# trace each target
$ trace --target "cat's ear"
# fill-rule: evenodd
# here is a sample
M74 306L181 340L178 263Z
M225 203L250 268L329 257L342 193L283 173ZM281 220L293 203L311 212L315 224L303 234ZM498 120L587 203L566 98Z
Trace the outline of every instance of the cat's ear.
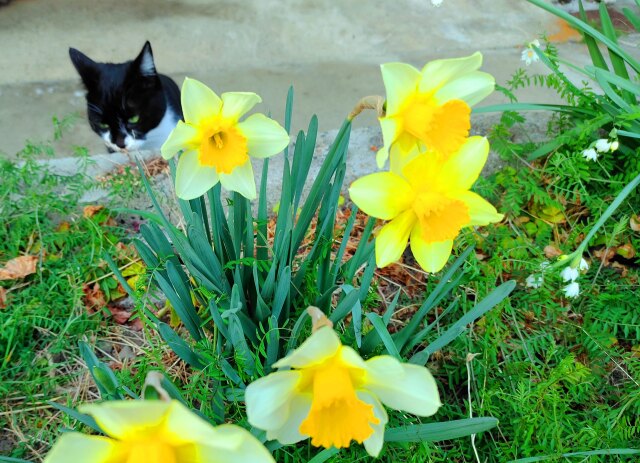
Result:
M87 56L78 50L73 48L69 48L69 55L72 62L81 77L84 84L87 89L94 86L99 78L99 65Z
M156 77L157 73L153 57L151 46L149 40L144 45L142 50L133 63L134 66L141 76L146 77Z

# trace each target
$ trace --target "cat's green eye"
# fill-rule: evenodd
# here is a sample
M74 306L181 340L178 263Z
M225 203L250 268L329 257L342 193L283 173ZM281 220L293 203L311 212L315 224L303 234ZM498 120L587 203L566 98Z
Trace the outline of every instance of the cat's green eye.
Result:
M128 121L131 124L135 124L139 122L139 115L135 115L135 116L129 118Z
M99 123L99 127L102 129L108 129L109 127L109 125L105 123Z

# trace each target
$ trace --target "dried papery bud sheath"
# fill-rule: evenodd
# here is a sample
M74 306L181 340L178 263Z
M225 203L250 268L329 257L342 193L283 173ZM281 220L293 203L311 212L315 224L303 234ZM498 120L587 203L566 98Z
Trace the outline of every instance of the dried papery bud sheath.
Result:
M156 371L152 371L147 374L142 390L143 390L142 398L145 399L168 401L167 402L172 400L168 392L164 388L161 383L164 377L160 372Z
M360 114L363 110L368 109L372 109L376 111L378 117L380 118L385 116L385 104L386 102L384 97L377 95L370 95L362 98L356 105L349 115L348 120L352 120Z
M319 329L326 326L333 329L333 324L319 308L314 306L309 306L306 310L308 315L312 318L312 332L315 333Z

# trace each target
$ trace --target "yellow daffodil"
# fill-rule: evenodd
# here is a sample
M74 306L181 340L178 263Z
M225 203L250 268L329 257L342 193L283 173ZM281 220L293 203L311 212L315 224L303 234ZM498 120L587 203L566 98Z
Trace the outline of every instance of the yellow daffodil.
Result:
M162 156L168 160L183 150L178 163L176 174L176 190L178 197L187 200L201 196L220 181L223 187L231 191L236 191L249 199L256 198L256 188L250 157L261 158L272 156L283 150L289 144L289 137L286 131L275 121L261 114L254 114L242 121L238 120L262 100L256 93L225 92L219 98L213 91L197 80L186 78L181 91L181 102L185 122L180 121L171 133L161 149Z
M98 463L274 463L272 456L248 431L233 425L212 426L176 401L115 401L81 406L79 411L91 415L108 437L86 435L74 432L65 434L59 439L45 458L44 463L67 463L71 462Z
M400 63L390 63L380 66L386 91L386 115L380 119L384 145L377 153L377 164L381 169L389 156L402 158L404 164L423 151L434 151L446 156L458 150L468 136L470 127L470 107L481 101L494 90L495 80L490 74L478 71L482 63L482 55L478 52L468 57L430 61L419 71L411 65Z
M316 446L341 448L349 446L352 440L363 443L369 455L376 456L380 453L384 439L384 429L388 419L384 406L422 416L432 416L441 405L435 380L425 367L401 363L391 356L380 356L364 361L352 348L342 345L337 335L329 325L318 329L297 349L273 365L280 370L257 380L248 386L245 393L248 422L257 428L266 430L268 439L275 439L284 444L292 444L310 437L312 445Z
M369 216L391 221L383 226L376 238L375 248L377 267L384 267L400 259L409 239L412 252L420 266L427 272L437 272L445 265L451 253L453 241L462 228L498 222L503 218L492 205L477 194L469 190L478 177L488 157L489 145L485 138L476 136L468 138L458 151L446 158L433 153L420 154L405 165L401 172L380 172L365 176L355 181L349 190L352 201Z

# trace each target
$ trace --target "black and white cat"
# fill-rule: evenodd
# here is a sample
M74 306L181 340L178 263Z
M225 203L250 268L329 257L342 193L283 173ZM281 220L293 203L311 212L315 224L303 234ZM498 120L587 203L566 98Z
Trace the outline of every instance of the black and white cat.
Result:
M180 92L177 85L171 78L157 73L150 44L147 40L139 55L132 61L117 64L96 62L74 48L69 49L70 58L81 77L87 92L88 119L92 129L103 139L110 152L146 149L159 149L179 120L183 118L180 101Z

